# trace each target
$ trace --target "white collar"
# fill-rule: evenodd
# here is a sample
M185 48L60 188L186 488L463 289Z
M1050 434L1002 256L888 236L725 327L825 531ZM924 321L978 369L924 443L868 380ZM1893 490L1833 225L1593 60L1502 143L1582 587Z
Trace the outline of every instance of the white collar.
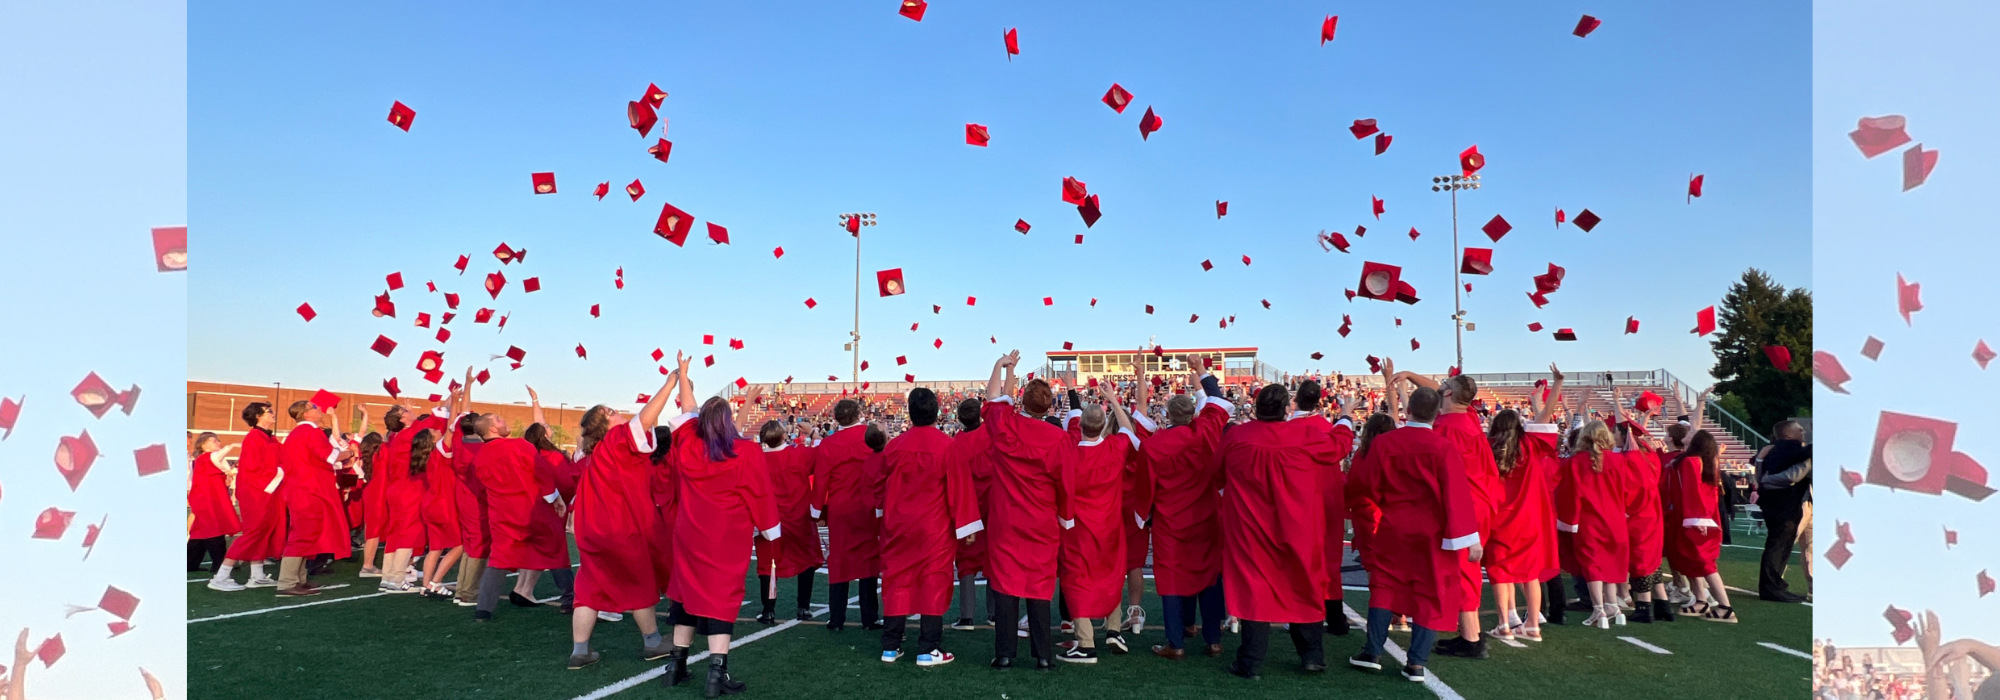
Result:
M1403 427L1410 427L1426 429L1432 429L1432 424L1428 423L1413 421L1406 421Z
M315 429L322 429L314 423L310 421L301 421L294 427L301 426L309 426Z
M760 445L763 452L767 453L778 452L786 449L789 445L785 443L782 443L776 448Z

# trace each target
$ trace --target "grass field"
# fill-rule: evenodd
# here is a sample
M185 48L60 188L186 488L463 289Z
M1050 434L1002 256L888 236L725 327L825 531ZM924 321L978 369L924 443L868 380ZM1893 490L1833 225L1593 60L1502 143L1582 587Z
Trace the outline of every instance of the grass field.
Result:
M1148 590L1145 600L1149 628L1133 641L1133 655L1106 655L1096 666L1063 664L1052 672L990 670L993 630L945 631L944 647L959 657L952 665L919 669L913 662L916 626L910 625L909 658L889 666L878 661L878 635L854 624L835 634L819 619L767 627L746 619L756 614L755 602L746 606L730 668L754 696L888 698L1207 698L1246 693L1262 698L1643 698L1776 698L1808 695L1810 660L1760 643L1805 653L1810 649L1811 607L1761 602L1753 594L1731 591L1742 622L1734 626L1691 620L1597 630L1578 627L1582 614L1572 612L1568 626L1544 625L1545 642L1517 648L1495 643L1487 661L1433 657L1433 684L1404 682L1387 661L1381 674L1357 673L1343 664L1364 642L1360 632L1327 638L1328 672L1303 674L1283 632L1276 630L1262 679L1248 682L1224 672L1238 639L1225 634L1223 658L1194 655L1177 663L1143 652L1161 639L1159 599ZM220 594L192 581L188 585L188 665L191 696L215 700L286 698L507 698L700 697L703 665L695 665L695 683L668 690L655 677L663 664L638 659L641 643L631 620L599 624L593 644L605 659L594 667L571 672L562 666L569 649L567 620L552 607L525 609L503 603L492 623L472 623L471 609L413 596L377 595L374 580L357 578L358 563L348 559L314 581L322 585L351 584L308 599L278 599L267 588ZM1724 547L1721 571L1731 586L1754 589L1758 540L1738 537L1738 547ZM1349 590L1347 605L1365 613L1366 592ZM785 611L795 593L787 581L780 583L779 610ZM1791 570L1795 591L1805 588L1796 560ZM1631 637L1670 653L1653 652L1619 637ZM824 575L814 601L825 604ZM1395 633L1390 641L1407 644L1408 633ZM545 578L540 595L555 595Z

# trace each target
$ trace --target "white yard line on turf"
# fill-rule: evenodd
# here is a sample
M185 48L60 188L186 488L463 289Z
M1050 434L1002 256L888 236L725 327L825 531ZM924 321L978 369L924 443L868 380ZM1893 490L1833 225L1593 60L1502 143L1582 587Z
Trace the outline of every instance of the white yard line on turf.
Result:
M1432 669L1426 667L1424 686L1442 700L1464 700L1463 696L1440 680ZM1384 652L1401 663L1406 663L1406 655L1401 647L1392 640L1385 642ZM1343 608L1351 624L1359 624L1365 632L1367 622L1350 606L1343 603Z
M1634 645L1657 654L1672 655L1671 651L1665 649L1636 638L1628 636L1621 636L1617 638L1628 642Z
M236 618L287 610L383 596L388 593L375 593L356 596L322 600L305 603L239 612L188 620L188 624Z
M669 666L663 665L577 697L572 700L598 700L637 686L664 675ZM800 620L789 620L779 624L742 637L732 639L729 648L733 649L772 635L800 624ZM688 657L687 663L692 664L706 659L711 655L706 651ZM815 605L819 610L812 615L816 617L826 613L827 607ZM851 605L860 599L856 596L847 600Z
M1813 658L1810 654L1780 645L1768 642L1758 642L1759 645L1768 648L1784 653L1809 660Z

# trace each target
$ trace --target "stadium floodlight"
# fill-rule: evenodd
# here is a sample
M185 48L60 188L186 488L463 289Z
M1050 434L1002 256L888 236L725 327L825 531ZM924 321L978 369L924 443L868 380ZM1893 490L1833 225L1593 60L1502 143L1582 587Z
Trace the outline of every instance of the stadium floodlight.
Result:
M1463 285L1460 274L1463 251L1459 238L1457 196L1460 191L1480 189L1482 177L1478 174L1466 175L1460 174L1433 177L1432 192L1450 192L1452 205L1452 258L1450 262L1453 272L1454 313L1452 317L1454 324L1456 366L1460 372L1466 371L1463 355L1463 333L1474 328L1473 324L1465 320L1465 314L1462 304Z

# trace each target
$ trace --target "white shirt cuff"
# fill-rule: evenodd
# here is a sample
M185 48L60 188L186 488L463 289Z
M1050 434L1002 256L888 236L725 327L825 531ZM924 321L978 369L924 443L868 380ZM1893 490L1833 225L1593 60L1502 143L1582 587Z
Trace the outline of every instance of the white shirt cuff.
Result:
M1564 522L1559 519L1556 522L1558 531L1573 533L1578 532L1578 528L1576 525Z
M552 492L543 497L546 502L553 504L559 499L559 492Z
M1559 432L1557 424L1551 423L1539 423L1529 422L1524 424L1524 431L1530 433L1541 433L1554 434Z
M699 417L699 412L680 414L670 419L666 422L670 430L677 429L684 424Z
M1477 532L1457 538L1443 539L1441 547L1445 550L1457 550L1466 548L1477 544L1481 541Z
M761 531L759 534L768 541L773 541L778 539L781 535L782 524L778 524L767 530Z
M1014 402L1010 394L1007 396L1002 396L995 398L989 400L989 403L1005 403L1012 405Z
M1074 527L1075 523L1075 519L1058 519L1063 529L1070 529Z
M956 529L954 539L963 539L973 534L985 530L983 520L978 520Z
M1235 405L1226 399L1214 397L1208 397L1203 400L1204 407L1211 405L1219 408L1232 415L1234 414L1235 409Z
M1158 432L1157 424L1142 411L1133 411L1131 415L1133 422L1149 432Z
M884 510L877 508L879 509L874 509L874 513L875 517L880 518L884 515Z
M1128 428L1121 428L1117 433L1124 435L1129 439L1134 449L1139 449L1141 445L1139 438L1133 431Z
M822 512L818 508L809 506L809 512L812 519L818 519L822 517Z
M635 417L626 423L632 435L632 444L635 452L642 454L650 454L655 448L652 431L645 429L638 419Z
M273 478L266 486L263 490L268 494L274 493L284 479L285 473L282 467L278 467Z
M1719 526L1714 520L1706 518L1688 518L1683 520L1683 527L1690 528L1709 527L1714 528Z
M1134 513L1133 516L1137 527L1141 529L1145 529L1147 524L1145 519L1140 514Z

